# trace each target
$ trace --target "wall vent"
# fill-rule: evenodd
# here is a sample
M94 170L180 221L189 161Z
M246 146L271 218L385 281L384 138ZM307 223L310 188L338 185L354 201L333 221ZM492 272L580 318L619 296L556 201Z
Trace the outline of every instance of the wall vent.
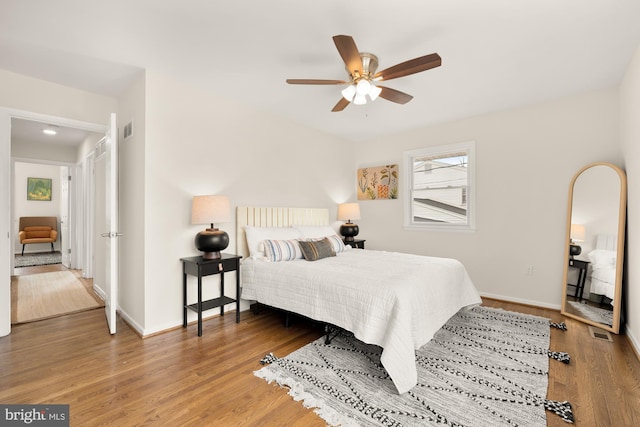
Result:
M607 331L591 326L589 326L588 328L591 337L597 339L606 341L613 342L613 340L610 333Z
M131 121L125 125L123 130L124 140L126 140L130 138L133 134L133 130L132 121Z

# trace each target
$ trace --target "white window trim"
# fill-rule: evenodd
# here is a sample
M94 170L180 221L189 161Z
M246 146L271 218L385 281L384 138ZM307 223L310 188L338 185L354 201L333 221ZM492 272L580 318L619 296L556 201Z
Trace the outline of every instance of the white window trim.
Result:
M403 152L403 166L404 188L406 192L404 199L403 228L409 230L432 230L461 231L472 232L476 230L476 185L475 172L476 166L475 145L475 141L468 141L468 142L428 147ZM465 150L468 154L467 223L458 225L454 224L430 223L418 223L413 221L412 211L413 167L413 159L417 157L431 156L451 152L460 151Z

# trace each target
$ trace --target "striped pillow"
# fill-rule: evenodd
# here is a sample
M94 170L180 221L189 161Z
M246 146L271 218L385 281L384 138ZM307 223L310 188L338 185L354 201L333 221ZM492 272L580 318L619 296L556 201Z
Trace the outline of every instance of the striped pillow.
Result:
M335 235L326 236L325 238L331 243L336 254L344 251L345 249L345 245L342 239L338 236L334 234Z
M318 241L301 241L299 242L304 258L308 261L315 261L324 258L336 256L336 254L330 241L326 238Z
M299 244L297 240L264 240L263 242L265 258L269 261L275 262L286 261L291 261L297 259L302 259L303 255Z

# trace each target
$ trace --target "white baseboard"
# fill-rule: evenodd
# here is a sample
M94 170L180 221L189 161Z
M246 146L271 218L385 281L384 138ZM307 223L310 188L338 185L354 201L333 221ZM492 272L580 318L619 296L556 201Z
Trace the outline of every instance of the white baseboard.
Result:
M517 303L539 307L552 309L556 310L560 310L561 308L560 304L551 304L543 302L510 297L509 296L499 295L487 293L482 293L481 291L480 295L484 297L500 300L504 301Z
M103 290L94 283L93 288L94 291L104 302L106 298L106 295Z
M632 330L631 330L627 327L625 327L625 335L627 336L630 343L634 349L637 356L640 358L640 342L635 336Z
M129 326L135 330L139 335L144 337L144 328L135 321L120 307L118 307L117 310L117 314L121 316L128 325Z

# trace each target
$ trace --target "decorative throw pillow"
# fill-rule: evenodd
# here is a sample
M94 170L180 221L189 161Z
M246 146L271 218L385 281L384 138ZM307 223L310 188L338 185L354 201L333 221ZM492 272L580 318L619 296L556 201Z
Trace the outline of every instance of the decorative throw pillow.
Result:
M300 248L305 259L309 261L315 261L320 259L329 257L336 256L336 254L330 241L326 238L318 241L299 241Z
M303 255L298 240L264 240L263 242L264 252L266 259L273 262L290 261L297 259L302 259Z

